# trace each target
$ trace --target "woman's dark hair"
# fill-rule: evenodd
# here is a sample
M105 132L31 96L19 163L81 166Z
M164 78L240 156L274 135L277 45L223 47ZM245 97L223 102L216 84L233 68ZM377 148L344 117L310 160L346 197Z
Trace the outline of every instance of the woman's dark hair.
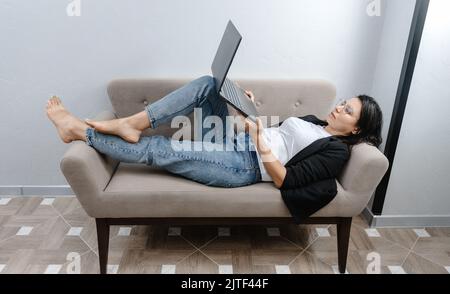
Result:
M356 97L359 98L362 103L362 108L360 118L357 124L358 128L360 129L359 133L353 135L347 136L340 136L339 138L345 143L351 146L364 142L372 145L376 147L380 146L382 142L382 137L381 135L383 123L383 117L381 109L375 99L369 96L365 95L360 95Z

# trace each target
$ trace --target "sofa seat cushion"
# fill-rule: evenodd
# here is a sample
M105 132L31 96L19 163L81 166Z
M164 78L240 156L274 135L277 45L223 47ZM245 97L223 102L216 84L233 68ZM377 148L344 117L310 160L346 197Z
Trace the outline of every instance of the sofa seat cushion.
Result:
M280 191L271 183L263 182L249 186L233 188L210 187L170 173L159 168L142 165L120 163L111 180L103 192L99 195L98 204L102 209L96 209L94 217L116 218L137 217L291 217L281 197ZM336 216L334 207L327 207L326 215L318 213L319 216ZM339 202L334 199L332 203L340 207ZM339 190L343 188L338 185Z
M162 169L143 165L120 163L111 180L103 192L100 198L104 205L102 211L96 211L96 214L106 214L102 217L265 217L269 216L276 217L290 217L289 212L283 202L279 190L270 183L261 183L244 187L232 188L210 187L170 173Z

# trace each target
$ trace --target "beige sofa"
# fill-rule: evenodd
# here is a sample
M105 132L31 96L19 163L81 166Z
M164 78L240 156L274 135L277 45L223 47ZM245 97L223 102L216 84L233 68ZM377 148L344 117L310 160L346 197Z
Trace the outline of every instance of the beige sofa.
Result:
M120 163L97 152L83 142L76 142L71 145L61 161L62 172L88 215L96 218L100 268L100 273L106 273L110 225L137 224L155 224L160 223L177 225L243 225L292 223L293 221L282 199L279 191L270 183L263 183L237 188L225 188L209 187L149 166ZM353 148L349 162L337 180L338 194L333 201L304 222L310 224L336 224L338 236L338 259L340 272L345 272L349 238L352 217L359 215L365 207L388 167L388 159L376 148L363 143ZM242 80L238 83L244 88L252 90L256 97L256 105L261 115L279 115L281 121L291 116L303 116L310 113L323 118L332 109L336 94L335 87L326 81L314 80ZM149 80L113 80L108 87L108 93L115 113L107 111L98 115L95 119L104 120L127 116L143 110L145 106L184 84L189 80L147 79ZM145 135L157 134L170 135L176 131L168 126L162 126L157 129L147 131Z

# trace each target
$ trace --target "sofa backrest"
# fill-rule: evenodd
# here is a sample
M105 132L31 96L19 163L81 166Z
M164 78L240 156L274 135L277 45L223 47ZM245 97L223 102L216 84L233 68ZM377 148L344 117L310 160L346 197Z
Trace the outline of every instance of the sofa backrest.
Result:
M298 117L313 114L320 118L325 118L333 106L336 98L336 89L331 83L321 80L236 80L242 88L250 90L255 94L256 100L256 106L260 114L264 116L279 116L280 121L292 116ZM174 90L189 82L189 80L175 79L118 79L110 82L108 86L108 92L113 109L118 117L128 116L144 110L145 106L163 97ZM143 135L153 135L158 134L167 136L171 136L177 129L173 129L168 125L163 125L154 130L149 130ZM191 114L190 119L193 124L193 115Z

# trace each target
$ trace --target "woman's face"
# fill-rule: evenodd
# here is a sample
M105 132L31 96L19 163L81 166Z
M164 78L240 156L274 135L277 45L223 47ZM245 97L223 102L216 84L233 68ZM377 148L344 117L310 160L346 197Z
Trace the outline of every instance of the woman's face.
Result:
M326 120L328 122L328 126L336 132L346 136L359 133L359 129L357 125L361 115L362 103L360 99L356 97L351 99L340 102L328 116Z

